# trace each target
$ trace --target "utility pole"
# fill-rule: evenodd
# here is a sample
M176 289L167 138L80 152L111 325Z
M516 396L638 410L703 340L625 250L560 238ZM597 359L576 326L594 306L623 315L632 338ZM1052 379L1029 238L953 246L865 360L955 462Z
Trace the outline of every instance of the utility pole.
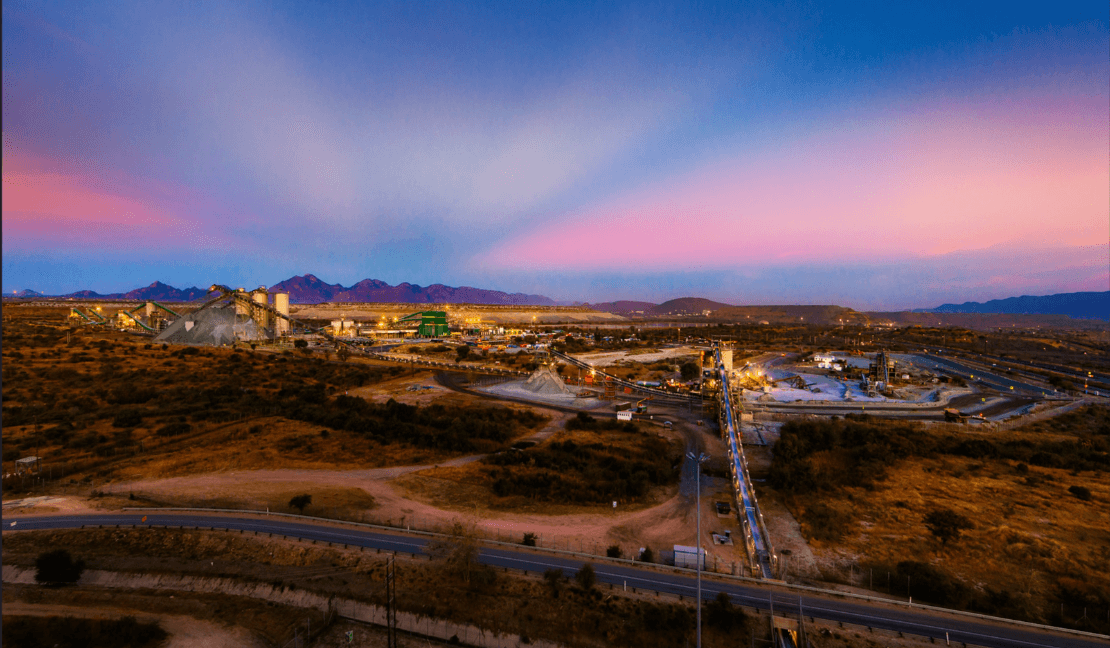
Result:
M697 641L697 648L701 648L701 618L702 596L701 580L702 562L700 513L700 465L710 458L703 453L696 456L690 451L686 456L695 462L696 466L696 526L697 549L696 557L697 591L696 625Z
M395 570L395 554L387 560L386 567L387 607L387 648L397 648L396 624L396 593Z

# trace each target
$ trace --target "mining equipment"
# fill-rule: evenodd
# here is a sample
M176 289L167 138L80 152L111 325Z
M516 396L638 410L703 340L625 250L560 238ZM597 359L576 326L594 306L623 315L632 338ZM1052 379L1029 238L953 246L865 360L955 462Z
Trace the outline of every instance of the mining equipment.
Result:
M411 322L419 322L415 333L420 337L432 338L450 335L446 311L422 311L407 315L399 319L397 324Z

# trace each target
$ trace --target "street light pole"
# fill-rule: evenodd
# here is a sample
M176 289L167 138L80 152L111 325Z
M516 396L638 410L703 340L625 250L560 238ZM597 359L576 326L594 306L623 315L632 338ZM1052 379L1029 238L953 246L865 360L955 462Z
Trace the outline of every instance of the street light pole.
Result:
M697 648L701 648L701 631L702 627L701 620L702 593L701 584L702 559L700 514L700 465L710 457L703 453L696 456L692 452L688 452L687 457L695 462L696 466L696 526L697 549L696 558L697 590L696 625L696 641Z

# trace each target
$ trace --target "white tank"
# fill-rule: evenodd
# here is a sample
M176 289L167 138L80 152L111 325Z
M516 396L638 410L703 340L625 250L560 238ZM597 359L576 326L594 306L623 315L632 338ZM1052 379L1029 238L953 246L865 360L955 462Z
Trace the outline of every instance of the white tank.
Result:
M155 306L153 302L146 302L145 307L145 314L148 319L148 323L155 310Z
M256 322L260 327L269 328L270 324L271 314L266 309L255 309L254 318ZM251 293L252 301L263 306L267 306L267 293L261 288Z
M289 293L274 293L274 307L277 312L285 315L289 314ZM288 335L290 331L289 321L282 318L276 318L275 323L275 333L279 335Z

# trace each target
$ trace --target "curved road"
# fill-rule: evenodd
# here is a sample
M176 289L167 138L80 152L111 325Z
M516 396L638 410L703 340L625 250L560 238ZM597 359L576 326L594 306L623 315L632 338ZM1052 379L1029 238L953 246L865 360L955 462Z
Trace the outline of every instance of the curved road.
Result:
M943 641L947 635L951 641L997 648L1011 647L1042 648L1091 648L1110 645L1110 637L1090 634L1085 635L1056 632L999 620L995 621L958 616L915 606L911 608L850 598L846 600L797 590L785 591L753 582L731 582L710 578L703 581L703 596L710 600L723 590L737 604L765 610L773 603L777 614L796 617L801 606L806 616L830 621L930 637ZM423 554L428 537L356 528L273 519L187 513L151 513L147 514L147 525L177 526L250 531L413 554ZM595 564L598 582L688 596L695 593L694 577L687 572L674 573L630 564L612 563L600 558ZM568 555L502 548L483 547L478 560L495 567L536 572L557 568L569 573L576 571L585 561ZM87 525L144 525L142 512L68 516L6 517L3 522L3 532L81 528Z

